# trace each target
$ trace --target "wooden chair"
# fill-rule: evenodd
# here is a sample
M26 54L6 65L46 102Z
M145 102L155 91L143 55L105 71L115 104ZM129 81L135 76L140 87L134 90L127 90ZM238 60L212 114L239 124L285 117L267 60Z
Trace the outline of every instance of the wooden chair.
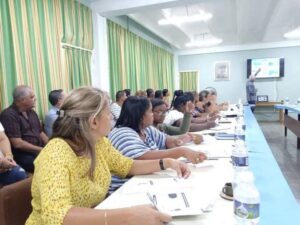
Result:
M32 178L28 178L26 179L10 185L5 186L0 189L0 217L1 225L24 225L32 210L31 203L32 198L31 193L31 188Z

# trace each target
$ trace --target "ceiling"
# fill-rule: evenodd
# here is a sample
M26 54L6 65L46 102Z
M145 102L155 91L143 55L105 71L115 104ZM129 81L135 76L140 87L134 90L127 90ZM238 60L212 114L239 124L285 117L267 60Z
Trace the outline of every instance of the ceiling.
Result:
M300 27L300 0L201 0L197 1L179 0L150 0L146 1L140 0L125 0L121 1L113 0L108 1L104 0L81 0L95 11L105 16L126 15L172 45L175 49L182 50L187 50L186 43L192 40L203 40L213 36L224 41L217 46L229 46L253 44L257 43L284 42L289 41L282 36L287 32ZM166 18L166 15L173 16L177 15L188 16L197 14L201 10L212 14L212 18L205 22L201 21L181 24L182 25L168 25L162 26L158 24L158 20Z

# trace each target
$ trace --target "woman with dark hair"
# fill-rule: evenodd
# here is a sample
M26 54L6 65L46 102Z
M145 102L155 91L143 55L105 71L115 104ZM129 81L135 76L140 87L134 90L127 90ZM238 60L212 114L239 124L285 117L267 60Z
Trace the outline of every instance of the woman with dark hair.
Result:
M126 93L126 97L129 97L131 94L131 89L126 89L122 90Z
M122 109L121 114L116 124L116 127L112 130L108 136L114 147L124 155L131 158L138 159L152 159L175 158L184 157L193 163L198 163L204 160L207 157L202 153L193 151L185 147L180 147L182 144L192 140L191 135L183 135L179 137L174 137L168 136L154 127L152 126L153 122L153 116L151 104L147 98L129 97L124 103ZM113 177L110 191L113 191L120 187L126 180L118 177Z
M217 105L211 100L213 99L212 94L210 91L206 90L202 90L199 94L199 101L196 106L201 112L201 113L205 113L207 115L214 115L218 113L219 111Z
M161 90L156 90L155 93L154 98L159 99L163 99L163 94Z
M169 95L169 90L168 89L164 89L162 90L163 96L164 97L170 96Z
M146 91L147 95L147 98L151 100L152 99L154 98L154 90L152 88L148 88Z
M183 90L175 90L173 96L173 98L171 102L170 109L174 104L175 98L176 98L183 95L184 94Z
M185 111L181 126L180 127L169 125L163 123L165 118L166 113L168 109L164 101L160 99L153 99L151 102L152 106L153 118L153 126L160 130L161 131L169 135L179 135L187 133L189 130L192 117L192 112L194 107L193 104L187 104L186 113Z
M168 125L180 126L182 122L182 119L186 110L186 104L190 103L193 104L194 99L192 94L184 94L174 99L173 107L168 113L165 118L164 123ZM191 132L204 130L215 126L215 122L213 121L218 117L216 116L211 116L213 117L206 116L208 117L199 117L193 118L192 117L189 131Z

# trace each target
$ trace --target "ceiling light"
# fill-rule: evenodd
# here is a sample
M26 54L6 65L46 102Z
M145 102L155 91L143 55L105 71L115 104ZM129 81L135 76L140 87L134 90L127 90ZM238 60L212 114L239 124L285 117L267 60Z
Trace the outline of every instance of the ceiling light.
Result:
M170 16L164 19L159 20L158 23L160 25L172 25L170 24L176 25L180 25L184 23L190 23L200 21L207 21L212 18L212 14L201 10L199 13L199 14L190 15L180 16Z
M223 40L218 38L212 37L212 38L200 40L196 40L186 43L186 47L208 47L217 45L223 42Z
M284 37L288 39L300 39L300 27L284 34Z

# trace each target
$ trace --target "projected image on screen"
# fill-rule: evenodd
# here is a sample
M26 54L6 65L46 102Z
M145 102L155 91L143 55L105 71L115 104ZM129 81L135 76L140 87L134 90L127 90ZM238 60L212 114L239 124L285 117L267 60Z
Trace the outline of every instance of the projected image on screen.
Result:
M251 74L255 74L258 69L261 68L261 70L257 75L256 77L259 78L269 78L280 77L281 73L280 72L280 68L281 64L280 63L281 59L279 58L266 58L262 59L252 59L251 62Z

